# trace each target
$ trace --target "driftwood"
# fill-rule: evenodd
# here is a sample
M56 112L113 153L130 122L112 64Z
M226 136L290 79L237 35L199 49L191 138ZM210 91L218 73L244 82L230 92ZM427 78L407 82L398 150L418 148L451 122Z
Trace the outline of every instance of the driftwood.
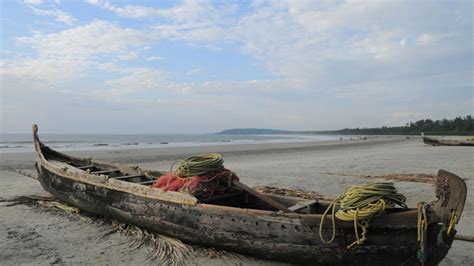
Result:
M469 236L457 234L456 233L455 240L467 241L470 242L474 242L474 236Z

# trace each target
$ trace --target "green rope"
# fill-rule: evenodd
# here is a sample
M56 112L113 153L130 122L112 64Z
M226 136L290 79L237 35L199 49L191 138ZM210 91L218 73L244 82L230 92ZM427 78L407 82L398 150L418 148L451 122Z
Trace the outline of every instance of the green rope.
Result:
M356 239L348 248L364 243L368 229L370 221L373 217L383 212L388 208L392 208L396 205L406 207L405 203L406 199L402 194L398 193L393 183L374 183L360 186L353 186L348 188L337 198L330 204L322 216L320 224L319 233L320 239L325 243L331 243L335 237L335 217L343 221L350 221L354 223L354 227ZM322 235L322 230L325 218L330 210L332 210L332 234L329 240L324 239ZM340 202L340 208L336 213L336 204ZM359 233L359 227L362 232L360 238Z
M182 161L181 162L176 171L176 174L180 177L185 177L200 176L209 173L222 171L224 169L223 164L223 160L220 154L204 154L202 155L198 155L189 157Z

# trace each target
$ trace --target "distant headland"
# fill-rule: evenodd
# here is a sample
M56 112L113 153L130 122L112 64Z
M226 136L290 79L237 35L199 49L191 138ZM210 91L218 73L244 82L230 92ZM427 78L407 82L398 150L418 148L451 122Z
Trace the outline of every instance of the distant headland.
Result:
M374 128L348 128L336 130L310 131L297 131L272 129L252 128L237 128L224 130L216 134L231 135L270 135L283 134L288 135L292 134L305 135L305 134L312 135L318 134L331 135L417 135L422 133L429 135L474 135L474 121L471 115L463 117L460 116L453 119L446 119L438 120L424 119L414 122L410 122L403 126L399 126L389 127L385 126Z

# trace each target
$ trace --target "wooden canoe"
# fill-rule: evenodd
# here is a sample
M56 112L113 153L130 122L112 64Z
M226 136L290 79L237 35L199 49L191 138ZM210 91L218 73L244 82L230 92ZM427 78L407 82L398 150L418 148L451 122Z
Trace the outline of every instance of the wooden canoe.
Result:
M474 146L474 141L470 141L468 140L464 141L458 140L452 140L436 139L427 137L423 137L423 142L428 145L437 146Z
M417 252L420 246L417 240L417 209L395 209L372 219L366 241L361 245L350 249L346 247L355 240L353 223L336 220L336 235L334 241L328 245L319 239L319 230L322 214L330 203L322 200L309 202L303 199L265 194L266 198L285 206L287 211L279 211L257 195L245 192L200 200L192 195L178 192L168 192L148 186L162 174L158 171L145 170L135 166L126 166L85 158L74 157L55 151L42 143L37 134L37 126L33 125L34 146L36 153L36 166L40 182L43 188L61 201L84 210L128 223L193 244L227 250L267 259L286 262L306 264L359 265L418 265ZM454 222L458 222L462 213L466 197L466 186L463 180L454 174L440 170L437 179L436 200L431 203L428 213L427 246L427 258L426 265L436 265L444 258L451 246L456 230L448 236L447 228L452 212L456 214ZM324 235L329 236L332 229L330 217L326 217L322 230Z

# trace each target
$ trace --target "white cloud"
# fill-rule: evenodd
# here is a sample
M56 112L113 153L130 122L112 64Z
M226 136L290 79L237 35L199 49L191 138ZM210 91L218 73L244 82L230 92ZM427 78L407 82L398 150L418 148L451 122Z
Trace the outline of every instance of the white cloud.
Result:
M402 38L404 39L400 40L400 46L404 47L405 46L407 42L407 38Z
M48 16L55 17L57 21L70 25L74 24L75 20L71 15L65 12L58 9L49 9L51 10L44 9L40 9L33 6L29 6L35 14L43 16Z
M216 20L226 15L235 11L236 6L232 5L227 5L218 9L209 1L202 1L186 0L174 7L170 8L156 8L144 6L132 5L128 5L121 7L116 6L106 0L88 0L88 3L113 12L120 16L135 18L153 17L153 16L169 18L170 19L177 22L187 22L194 21L192 22L203 21Z
M123 29L112 23L97 21L84 26L54 34L40 34L22 40L37 46L41 53L52 53L58 56L75 56L80 53L89 56L120 52L119 59L128 60L138 57L135 52L126 51L126 47L143 45L161 39L169 39L195 45L216 49L222 42L240 45L242 52L253 56L262 62L264 66L281 80L285 80L292 89L317 89L324 90L349 84L365 77L369 79L384 79L399 75L415 75L419 72L426 74L439 71L442 66L434 67L429 60L423 58L448 56L454 52L465 52L470 50L467 44L456 47L465 47L463 51L450 50L454 43L462 43L463 32L470 27L468 21L457 20L445 21L441 27L439 17L447 17L465 10L447 11L436 3L416 3L425 8L414 12L412 6L404 2L327 2L299 1L254 3L254 10L234 19L225 18L225 14L234 14L236 8L231 5L220 5L216 8L211 2L185 1L172 8L157 8L133 5L118 6L102 0L90 0L91 4L113 11L118 15L137 18L154 16L168 18L170 23L164 22L154 26L150 32L132 29ZM424 49L412 44L428 44L440 39L442 33L444 42L438 42L438 46L431 49ZM158 60L162 57L151 56L144 59L148 61ZM418 66L413 68L400 67L414 64ZM423 23L416 23L420 17L424 17ZM445 32L453 32L449 37ZM388 9L392 11L386 14Z
M116 99L128 95L148 93L152 94L161 91L166 91L172 83L168 78L168 73L158 69L141 67L137 68L131 68L123 67L112 64L102 64L97 66L99 69L113 73L117 73L121 74L121 77L107 80L105 82L106 87L100 90L96 90L94 93L99 96L109 99Z
M157 8L145 6L131 5L126 5L122 7L115 5L108 1L104 0L89 0L88 2L93 5L113 12L120 16L139 19L144 18L154 17L165 20L156 24L153 28L153 33L164 39L168 39L178 41L184 41L189 45L206 47L213 50L221 50L218 44L232 39L232 32L228 31L228 27L236 21L231 18L237 11L237 6L232 4L221 4L218 6L213 5L211 1L200 1L186 0L173 7L167 8Z
M417 38L417 42L418 44L423 46L432 45L437 42L445 38L455 37L454 34L450 33L444 34L437 34L423 33Z
M138 58L139 57L139 53L136 51L132 51L128 52L129 53L119 55L118 58L121 60L133 60Z
M150 57L146 57L145 60L150 61L156 61L163 60L163 58L159 56L148 56Z
M38 82L44 82L53 83L57 81L74 79L80 76L91 67L92 63L83 58L69 58L49 57L31 58L28 57L24 58L20 58L12 61L8 61L3 69L2 76L26 80L34 80Z
M41 0L23 0L22 2L29 5L38 5L42 4L43 1Z
M219 127L233 126L246 126L289 127L303 129L322 129L352 126L379 126L381 121L398 124L427 116L455 115L472 108L472 5L468 2L441 3L434 1L260 1L236 12L235 5L202 1L185 1L169 8L158 8L98 0L89 0L91 4L117 14L116 23L97 20L80 26L54 33L39 33L18 39L19 43L31 47L36 54L12 57L0 63L1 76L18 78L8 84L12 88L21 84L47 88L62 80L72 85L74 80L96 70L110 73L94 73L94 82L87 92L94 92L87 102L95 101L95 108L108 112L119 104L134 109L146 105L149 122L161 116L174 121L181 119L191 120L218 112ZM274 78L223 79L218 77L200 82L185 82L172 72L142 66L140 60L125 62L128 67L116 65L118 59L125 60L137 59L141 54L146 61L158 61L163 51L143 51L163 39L174 43L222 50L222 60L226 60L226 53L238 51L257 60ZM125 28L118 25L123 17L145 20L129 25L147 25L142 28ZM217 126L215 121L205 120L195 124L196 128ZM188 70L190 75L202 74L196 69L207 69L205 64L191 64L195 69ZM190 114L183 113L182 106L200 106ZM62 91L74 91L79 85L74 85ZM326 119L329 111L333 114L330 120ZM104 101L112 104L103 106Z
M44 34L38 33L30 37L19 38L19 42L29 44L38 51L42 56L80 57L112 53L121 51L129 47L146 45L156 39L154 36L150 36L147 32L127 28L123 28L113 23L97 20L83 26L65 30L58 33Z
M190 76L195 75L196 75L201 72L201 69L199 68L195 68L188 70L186 73L186 75Z
M123 59L132 59L137 52L129 51L128 48L145 46L156 41L156 37L152 36L146 32L127 28L123 28L115 24L103 21L94 21L88 24L54 33L45 34L36 32L33 36L17 38L20 44L31 46L37 53L38 57L21 57L14 60L10 60L4 68L4 74L18 77L19 78L27 78L52 82L77 78L79 77L96 65L101 56L117 53Z
M407 121L422 117L424 117L424 114L422 114L414 112L409 112L405 111L403 112L396 112L392 114L392 118L396 119L397 120Z

